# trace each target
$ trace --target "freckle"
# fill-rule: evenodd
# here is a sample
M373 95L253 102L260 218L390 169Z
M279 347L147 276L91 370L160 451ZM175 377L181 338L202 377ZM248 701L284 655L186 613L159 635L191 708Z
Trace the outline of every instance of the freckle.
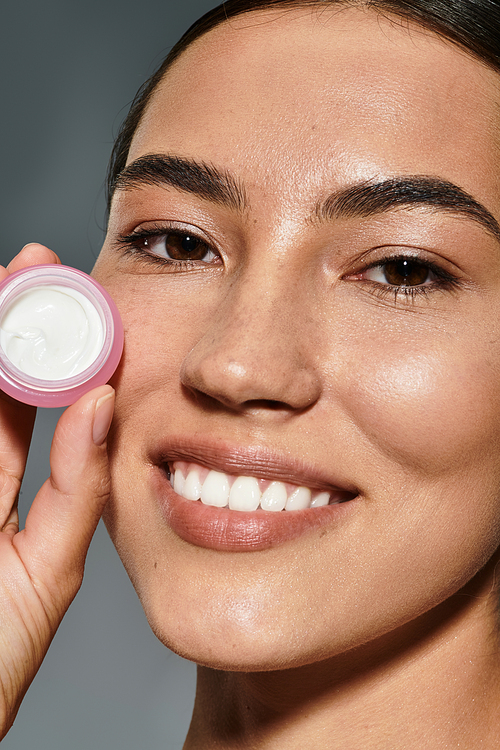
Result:
M156 570L157 568L157 563L155 560L154 567Z

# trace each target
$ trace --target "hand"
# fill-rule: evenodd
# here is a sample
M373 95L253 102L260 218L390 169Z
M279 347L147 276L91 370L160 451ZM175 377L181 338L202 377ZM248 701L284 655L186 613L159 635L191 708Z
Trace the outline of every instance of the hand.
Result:
M106 447L106 438L114 408L114 390L108 385L92 390L64 412L57 425L50 453L51 476L40 489L30 509L24 530L19 531L17 501L29 447L35 416L35 408L17 402L0 392L0 740L4 737L14 720L22 700L41 663L62 618L81 585L86 553L109 493L109 474ZM0 281L12 272L26 266L59 261L56 255L42 245L30 244L6 268L0 267Z

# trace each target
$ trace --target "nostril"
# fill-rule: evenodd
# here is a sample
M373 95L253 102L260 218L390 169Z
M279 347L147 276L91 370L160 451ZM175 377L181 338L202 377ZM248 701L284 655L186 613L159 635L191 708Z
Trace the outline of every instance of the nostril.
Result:
M289 411L294 407L292 407L284 401L274 400L256 399L254 400L248 400L243 403L242 407L250 411L255 410L260 410Z
M229 400L224 393L216 393L208 394L195 388L184 386L185 392L201 406L210 410L230 409L237 412L245 412L249 414L264 413L264 412L273 413L284 413L295 412L296 408L284 401L272 399L253 399L243 400L239 403Z

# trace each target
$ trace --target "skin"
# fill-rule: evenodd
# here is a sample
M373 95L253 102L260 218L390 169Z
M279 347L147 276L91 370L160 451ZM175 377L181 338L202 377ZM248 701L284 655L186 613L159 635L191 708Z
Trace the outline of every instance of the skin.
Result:
M495 747L498 698L496 562L500 536L500 265L499 240L476 220L423 207L402 207L375 216L319 221L314 208L329 195L353 183L401 175L428 175L457 184L500 220L498 161L498 75L462 51L428 33L356 8L331 13L306 10L246 15L212 31L183 54L156 91L132 143L128 164L147 154L174 154L228 169L245 189L248 205L242 213L163 184L135 187L115 193L106 241L94 273L117 301L126 329L126 352L114 381L117 397L111 456L112 496L105 515L108 528L140 597L153 630L172 649L203 665L187 748L379 748ZM295 482L303 463L328 480L355 488L356 499L342 507L342 514L295 538L256 552L223 552L184 541L166 523L157 486L159 444L170 446L174 440L209 468L231 460L250 463L253 449L260 450L259 476L275 479L270 453L285 465L288 481ZM124 251L120 236L169 221L180 222L209 239L218 260L179 269ZM454 284L431 282L425 294L396 294L374 276L373 265L405 252L453 275Z

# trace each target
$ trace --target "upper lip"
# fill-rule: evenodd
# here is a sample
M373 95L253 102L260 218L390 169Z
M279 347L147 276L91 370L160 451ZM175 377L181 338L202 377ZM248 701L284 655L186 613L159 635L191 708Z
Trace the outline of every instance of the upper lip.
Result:
M231 475L253 476L261 479L275 480L319 490L344 491L355 495L359 492L351 481L330 471L325 472L299 458L293 458L288 455L259 446L249 446L233 445L222 439L209 439L200 437L188 438L179 436L170 438L156 445L149 457L154 465L163 466L178 461L193 463Z

